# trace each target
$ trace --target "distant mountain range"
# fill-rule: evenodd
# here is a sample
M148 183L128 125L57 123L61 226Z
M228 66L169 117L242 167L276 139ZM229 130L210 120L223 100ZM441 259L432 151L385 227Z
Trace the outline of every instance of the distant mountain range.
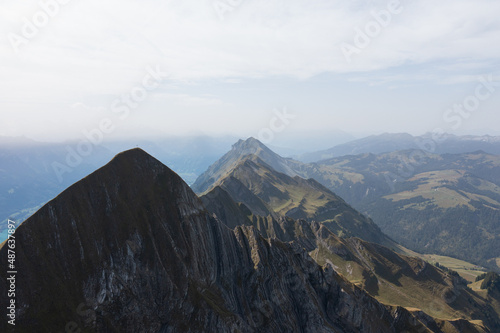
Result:
M303 154L295 157L299 160L308 163L349 155L355 155L367 153L377 154L403 150L416 149L425 150L430 153L441 154L447 153L452 154L466 153L481 150L488 153L500 155L500 137L490 136L457 136L449 134L445 134L441 136L437 136L430 133L416 137L406 133L386 133L379 135L375 135L341 144L326 150Z
M18 223L23 221L41 207L41 205L51 199L67 187L96 169L113 156L109 151L101 147L96 147L91 155L84 159L72 161L72 167L67 166L66 159L70 153L66 144L47 144L21 138L3 138L0 142L0 234L3 236L0 241L4 240L6 236L7 217L13 219ZM67 167L65 168L55 169L54 165Z

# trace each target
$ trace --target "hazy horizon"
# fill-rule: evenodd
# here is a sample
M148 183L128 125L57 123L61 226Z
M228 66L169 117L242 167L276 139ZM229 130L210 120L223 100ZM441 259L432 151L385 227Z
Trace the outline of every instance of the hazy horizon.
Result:
M345 132L340 131L331 133L326 132L312 133L277 133L273 139L269 141L263 140L256 135L210 135L200 134L169 136L144 136L110 137L103 136L101 142L93 142L91 137L84 136L78 139L42 141L25 136L6 136L0 135L0 147L4 148L9 147L52 146L64 146L70 150L81 149L80 145L89 143L94 147L101 146L114 153L137 147L147 150L147 147L152 145L156 149L160 149L164 152L179 153L185 149L188 154L196 150L200 143L208 149L205 153L209 155L217 152L221 156L240 140L244 140L253 137L257 139L277 153L285 157L297 158L301 154L321 151L340 146L344 144L371 137L377 137L386 134L392 135L403 134L413 135L416 144L422 142L421 137L428 137L438 145L442 142L432 131L415 135L405 132L393 133L385 132L355 136ZM488 133L465 134L461 135L447 133L441 137L446 138L449 134L459 137L469 136L476 137L488 136L493 137L500 137L500 136ZM91 147L91 154L96 153ZM428 147L421 146L424 151Z

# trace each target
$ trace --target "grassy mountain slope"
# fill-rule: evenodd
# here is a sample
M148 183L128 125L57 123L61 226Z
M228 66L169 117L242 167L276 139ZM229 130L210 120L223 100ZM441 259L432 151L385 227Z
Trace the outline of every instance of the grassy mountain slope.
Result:
M500 254L500 156L492 155L480 152L438 155L411 150L378 155L368 154L342 157L324 161L320 166L321 173L316 178L340 195L355 207L373 218L383 231L405 246L424 253L436 253L459 258L494 267Z
M339 197L313 179L307 180L297 176L291 177L274 170L255 155L247 155L216 184L224 189L238 202L244 203L255 215L266 216L272 214L310 221L316 221L324 225L337 235L349 237L356 236L374 242L391 246L397 245L393 241L383 234L373 221L360 214Z

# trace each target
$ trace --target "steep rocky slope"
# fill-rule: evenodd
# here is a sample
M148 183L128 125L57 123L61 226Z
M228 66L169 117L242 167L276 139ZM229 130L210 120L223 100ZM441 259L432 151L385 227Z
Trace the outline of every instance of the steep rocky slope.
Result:
M499 311L494 306L491 298L487 299L481 295L467 288L465 281L453 272L445 272L422 260L397 253L383 246L354 238L343 239L338 237L322 223L310 222L301 219L297 220L284 216L275 217L271 216L264 217L255 215L242 203L238 203L231 199L230 194L220 187L215 187L212 191L201 197L204 204L210 212L221 218L222 222L232 226L240 223L244 225L253 225L262 235L288 242L292 241L299 244L321 265L330 264L347 279L365 290L371 295L381 302L413 309L420 309L426 313L439 318L462 319L483 323L494 330L500 329Z

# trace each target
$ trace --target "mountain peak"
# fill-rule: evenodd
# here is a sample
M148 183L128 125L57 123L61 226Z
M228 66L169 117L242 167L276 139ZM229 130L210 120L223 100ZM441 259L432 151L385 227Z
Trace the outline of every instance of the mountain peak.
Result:
M125 164L134 163L138 163L140 164L146 161L155 161L161 164L161 162L157 160L152 156L142 149L137 147L118 153L109 163L127 163Z
M295 170L299 168L291 167L301 162L299 162L284 158L274 152L257 139L251 137L245 140L240 140L233 145L232 149L212 165L209 168L206 172L199 176L195 183L191 186L196 193L204 193L210 190L214 185L219 180L227 174L241 162L247 155L255 155L262 161L278 172L286 174L293 177L299 175Z
M246 152L254 154L255 153L260 150L270 150L263 143L253 137L249 137L248 139L244 140L241 139L232 146L233 150L235 150L239 152Z
M120 156L152 156L145 151L141 148L137 147L136 148L132 148L121 152L116 155L117 157Z
M176 173L145 151L139 148L134 148L119 153L108 163L68 188L40 209L40 216L54 209L68 213L64 207L71 206L76 198L80 202L87 201L93 208L93 212L104 211L105 215L116 208L110 202L121 202L126 199L140 196L149 198L149 204L157 200L156 195L160 194L181 205L190 205L198 210L202 210L201 203L196 195L182 179ZM30 223L30 218L23 224Z
M166 175L170 179L174 178L180 180L180 177L173 171L147 152L140 148L134 148L122 152L118 154L107 164L95 172L95 174L109 173L111 175L115 174L122 177L122 179L127 179L130 181L132 177L135 179L149 176L154 177L161 173Z

